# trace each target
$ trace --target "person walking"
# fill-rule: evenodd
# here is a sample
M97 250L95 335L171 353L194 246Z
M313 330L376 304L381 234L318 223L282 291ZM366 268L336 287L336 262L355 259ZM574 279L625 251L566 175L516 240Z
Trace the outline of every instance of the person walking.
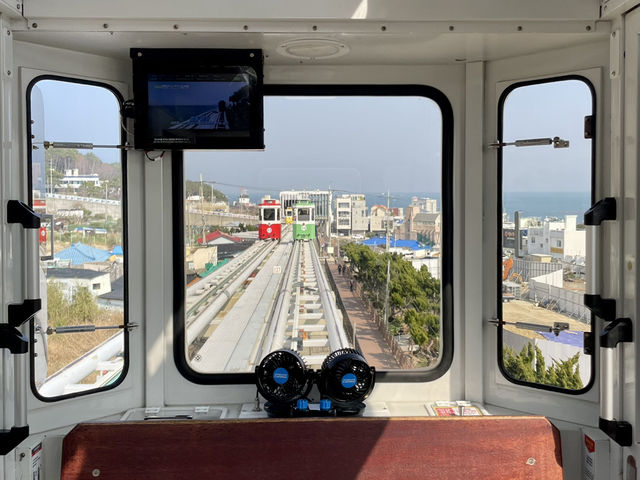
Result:
M353 280L350 280L350 291L353 292L354 284L353 285Z

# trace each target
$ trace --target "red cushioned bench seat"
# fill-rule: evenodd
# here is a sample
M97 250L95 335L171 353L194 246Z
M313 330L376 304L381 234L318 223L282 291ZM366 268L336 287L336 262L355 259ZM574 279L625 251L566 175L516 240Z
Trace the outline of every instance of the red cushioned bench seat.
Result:
M388 479L399 480L422 479L458 479L469 480L492 479L532 479L547 480L562 479L562 464L559 432L543 417L485 417L473 417L282 419L200 421L157 421L78 424L63 440L61 480L106 480L295 479L305 480L326 479Z

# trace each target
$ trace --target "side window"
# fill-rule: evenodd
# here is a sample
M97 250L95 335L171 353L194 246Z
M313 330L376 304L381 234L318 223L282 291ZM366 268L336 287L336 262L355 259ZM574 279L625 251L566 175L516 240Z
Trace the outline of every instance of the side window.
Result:
M120 101L113 91L104 86L45 77L31 83L27 91L31 200L34 210L41 214L40 253L42 310L37 314L32 325L31 371L34 394L45 401L111 388L122 380L128 356L123 326L126 322L126 270L124 235L124 190L122 152L116 148L82 149L80 144L115 145L121 144Z
M594 111L595 99L589 84L577 76L558 80L511 86L501 97L502 141L507 144L519 140L534 140L501 147L502 192L499 225L500 254L498 311L500 320L499 339L499 360L503 373L512 381L567 392L583 392L592 383L593 357L584 353L592 331L591 315L583 302L587 256L583 214L590 207L592 199L593 142L591 132L585 132L585 124L595 124Z

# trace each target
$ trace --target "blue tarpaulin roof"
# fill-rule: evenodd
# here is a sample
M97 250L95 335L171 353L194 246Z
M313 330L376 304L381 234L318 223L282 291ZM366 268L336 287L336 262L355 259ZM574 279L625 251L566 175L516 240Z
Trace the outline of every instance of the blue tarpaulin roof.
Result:
M78 242L70 246L70 247L55 254L55 259L67 260L71 260L72 265L81 265L87 262L96 262L105 261L113 255L110 251L100 249Z
M114 255L123 255L123 251L122 246L118 245L114 247L111 253Z
M545 338L545 339L556 342L581 348L583 348L584 344L584 332L578 331L561 331L558 336L551 332L540 332Z
M404 248L408 248L412 250L419 250L424 249L431 250L431 246L423 246L418 242L414 240L397 240L393 237L389 237L389 243L390 247ZM368 246L386 246L386 237L375 237L363 241L362 244Z

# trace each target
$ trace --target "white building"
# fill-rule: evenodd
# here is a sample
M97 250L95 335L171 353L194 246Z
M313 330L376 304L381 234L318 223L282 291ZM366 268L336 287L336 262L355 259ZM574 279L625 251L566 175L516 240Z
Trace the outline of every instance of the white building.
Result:
M249 195L245 193L241 193L241 194L238 199L238 205L246 207L251 206L251 203Z
M419 207L421 213L438 213L437 200L427 197L419 198L416 196L412 197L411 206L415 206Z
M362 194L351 195L351 212L352 234L358 234L363 235L369 229L369 219L367 212L366 197Z
M78 169L65 169L65 176L61 180L60 188L72 188L76 190L85 183L89 183L100 188L101 184L98 174L86 174L80 175Z
M341 195L336 198L336 231L338 234L347 235L347 236L351 234L351 195Z
M374 233L385 233L387 229L387 223L390 230L392 228L392 224L393 218L390 211L385 206L381 205L373 205L371 209L369 221L369 230Z
M585 230L577 230L577 215L566 215L564 221L553 221L545 220L541 226L532 227L528 227L528 239L527 250L529 254L546 254L550 255L554 258L562 260L573 260L580 257L584 258L586 253L586 235Z
M336 197L336 232L339 234L349 235L358 234L363 235L369 229L369 218L367 214L366 197L362 194L353 194L351 195L345 194Z

